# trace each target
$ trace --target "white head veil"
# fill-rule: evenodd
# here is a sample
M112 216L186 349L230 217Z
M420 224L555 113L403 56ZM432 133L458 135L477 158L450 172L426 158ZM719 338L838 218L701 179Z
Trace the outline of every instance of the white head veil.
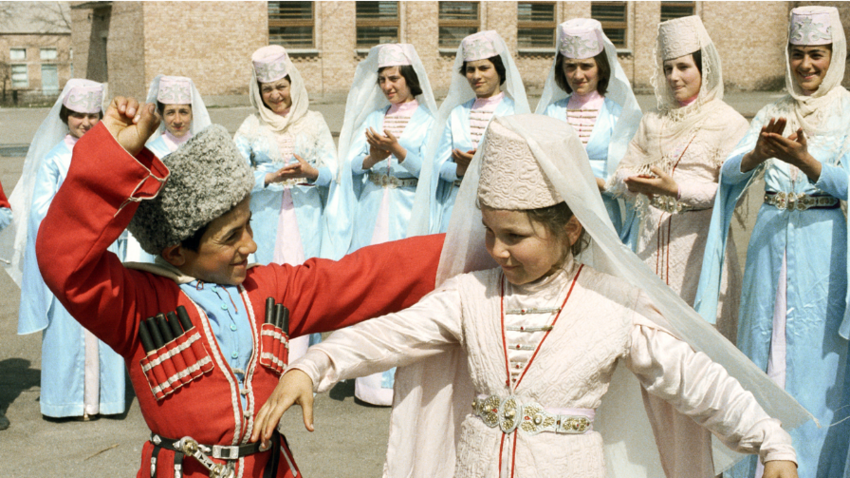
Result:
M211 124L211 120L202 98L199 92L190 78L182 77L169 77L181 80L190 83L191 91L192 122L190 127L190 131L193 136ZM160 74L155 77L151 83L146 98L146 103L156 103L160 82L164 76ZM165 130L165 124L162 120L157 130L152 134L147 143L151 142L163 134Z
M331 184L331 195L326 214L328 218L327 227L336 232L325 237L334 243L330 248L330 257L338 259L347 252L353 230L351 207L356 201L349 159L355 135L359 134L365 120L373 112L391 105L378 85L379 54L384 47L391 47L395 53L402 53L407 61L416 73L422 93L415 99L433 114L437 111L436 103L426 70L413 45L407 44L393 44L391 45L379 45L371 48L366 58L358 64L346 102L343 125L339 137L338 155L342 164L335 179L335 184ZM429 159L423 162L423 171L430 163L430 156L425 155ZM322 249L329 250L324 244Z
M435 200L437 186L439 182L439 173L433 171L434 157L451 112L455 107L477 97L465 77L459 72L464 62L463 41L457 50L452 70L452 79L449 91L438 112L425 151L425 161L421 170L410 222L408 229L408 236L428 234L432 227L439 227L439 223L435 225L430 224L431 201ZM484 36L491 41L505 68L505 82L501 86L501 90L514 101L516 114L530 113L530 109L520 73L506 44L496 31L487 31L474 34Z
M597 20L578 18L563 23L558 27L559 43L562 32L565 28L591 28L597 31L597 36L601 37L605 53L611 72L605 97L612 100L623 108L621 115L615 128L608 149L608 160L607 164L609 176L613 173L627 149L630 141L638 127L642 114L627 76L618 60L616 48L604 33L601 25ZM555 80L556 66L559 52L556 48L556 54L546 80L542 94L536 108L536 114L542 114L549 105L567 97L567 93L558 86Z
M548 180L574 213L590 237L590 245L577 259L602 272L618 277L644 290L664 317L661 326L722 365L752 393L769 415L780 419L786 428L795 427L813 417L792 398L777 386L744 355L721 336L652 272L620 241L604 206L584 149L575 132L561 121L538 115L497 117L493 121L526 139L532 154ZM430 427L442 420L448 435L460 425L450 421L465 415L472 397L467 395L469 378L455 373L465 366L465 356L448 352L398 371L386 476L450 476L454 465L454 442L444 436L422 436L414 427L427 419ZM650 426L641 418L647 416L640 399L639 385L633 375L619 367L593 427L603 433L606 444L605 452L609 476L659 476L660 467L645 455L655 448ZM497 266L484 247L485 230L481 225L481 213L476 203L483 152L488 148L483 146L478 149L461 184L437 273L437 285L458 274ZM724 470L739 456L716 441L714 456L717 470ZM426 470L419 468L423 460L415 461L416 451L403 448L414 443L417 450L427 450L443 458Z
M65 98L72 89L81 86L101 86L101 84L86 79L69 79L57 100L35 134L26 155L21 176L9 198L13 213L12 223L0 235L0 253L6 262L3 266L14 282L20 286L22 280L23 262L23 255L26 247L28 218L36 176L46 155L69 133L68 127L60 118L60 112ZM103 84L103 99L108 97L105 84Z
M299 71L294 65L283 47L276 45L271 45L258 49L252 56L253 60L272 56L277 57L282 56L290 83L290 93L291 103L290 112L285 116L278 115L264 105L258 82L257 74L253 61L251 65L252 74L249 86L249 97L252 105L263 122L273 131L279 133L286 131L289 126L295 123L307 113L309 105L309 100L307 90Z

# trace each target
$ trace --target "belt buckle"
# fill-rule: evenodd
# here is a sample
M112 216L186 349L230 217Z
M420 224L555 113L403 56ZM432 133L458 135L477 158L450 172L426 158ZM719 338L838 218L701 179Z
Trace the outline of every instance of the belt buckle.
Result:
M522 418L522 404L516 396L509 396L502 401L499 407L499 426L503 433L508 434L514 431L517 427Z
M775 196L775 205L778 209L783 210L788 208L788 198L786 192L777 192Z
M231 446L213 445L211 454L213 458L219 459L230 460L237 460L239 457L239 450L237 446Z

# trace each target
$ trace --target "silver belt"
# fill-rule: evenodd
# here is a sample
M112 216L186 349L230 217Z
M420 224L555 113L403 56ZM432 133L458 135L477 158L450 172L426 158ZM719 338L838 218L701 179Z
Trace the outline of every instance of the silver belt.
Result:
M290 188L297 185L304 186L314 186L314 184L308 182L303 178L291 178L285 180L278 183L280 185L284 188Z
M418 183L418 178L400 178L389 175L370 172L368 176L368 179L377 186L394 188L403 187L416 187Z
M662 210L671 214L675 214L680 212L693 210L693 208L686 205L682 202L671 196L655 195L650 202L650 205L658 209Z
M781 210L806 210L812 208L837 208L840 203L839 199L831 196L813 196L802 193L770 192L766 192L764 198L764 202Z
M474 398L472 405L475 414L490 428L499 428L503 433L508 434L516 430L529 435L535 435L542 432L551 432L561 434L583 434L591 431L595 411L591 409L580 409L570 410L577 413L563 414L554 414L549 412L542 406L535 402L523 403L521 398L514 396L503 398L495 395L484 398Z

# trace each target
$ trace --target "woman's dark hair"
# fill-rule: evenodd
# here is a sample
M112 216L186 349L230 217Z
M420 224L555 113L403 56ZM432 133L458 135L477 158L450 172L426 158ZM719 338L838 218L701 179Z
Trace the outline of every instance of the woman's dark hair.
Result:
M571 252L573 257L579 254L590 242L586 233L583 229L577 241L571 246L566 246L566 231L564 227L573 216L572 211L564 201L555 205L546 207L526 210L527 217L531 220L540 223L560 241L565 244L564 258L567 257L567 251Z
M63 104L60 110L59 115L64 124L68 125L68 117L76 113L81 114L85 113L79 113L69 109ZM103 111L100 111L98 114L99 119L103 119Z
M423 92L419 83L418 77L412 65L402 65L398 66L400 75L405 79L406 84L410 90L413 97L420 96ZM393 68L391 67L383 67L378 69L378 75L387 68Z
M204 234L208 230L209 222L196 231L190 237L186 239L181 242L181 246L194 252L198 252L200 245L201 240Z
M163 116L164 114L164 109L167 105L163 103L161 103L158 99L156 103L157 105L157 110L160 116ZM191 107L191 103L189 106Z
M506 79L506 70L501 58L499 55L497 55L486 59L492 63L498 74L500 79L500 85L503 85ZM465 76L466 74L467 61L464 61L459 71L461 75Z
M597 91L600 95L604 96L607 91L611 75L611 68L604 50L592 58L596 61L598 72L598 78ZM572 93L572 89L569 85L563 69L563 65L567 58L559 52L557 58L555 68L555 82L562 90L568 93Z
M698 50L692 53L692 54L694 62L700 74L701 77L702 75L702 57L701 50Z
M263 106L270 110L271 110L265 102L265 100L262 100L262 85L263 83L257 80L258 90L260 93ZM292 82L290 77L287 73L287 75L280 79L286 79L290 84L291 86ZM275 80L278 81L280 80Z

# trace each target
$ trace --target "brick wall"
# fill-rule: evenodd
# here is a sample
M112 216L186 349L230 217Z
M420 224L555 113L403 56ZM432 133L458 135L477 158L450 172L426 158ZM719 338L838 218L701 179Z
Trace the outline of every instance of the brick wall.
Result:
M146 57L145 52L145 34L143 8L143 2L114 2L112 7L107 44L109 96L132 96L138 98L143 98L146 91L145 70Z
M70 48L71 42L70 35L10 34L12 35L0 35L0 77L0 81L5 80L6 102L11 102L13 97L11 85L11 65L27 64L28 87L18 89L17 98L19 104L25 104L45 102L51 102L55 100L55 96L44 96L42 89L42 74L41 65L46 64L57 65L57 70L60 90L71 76ZM10 48L24 48L26 52L26 59L22 61L10 61ZM40 52L42 48L55 48L57 52L57 60L41 60ZM0 101L3 100L3 85L0 83Z

